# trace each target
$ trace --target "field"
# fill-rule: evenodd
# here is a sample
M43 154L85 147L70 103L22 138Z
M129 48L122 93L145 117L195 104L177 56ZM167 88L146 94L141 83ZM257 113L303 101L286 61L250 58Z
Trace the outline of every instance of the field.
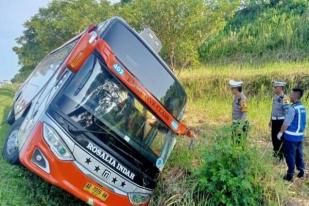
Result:
M195 149L191 150L187 150L188 141L181 139L176 146L170 161L170 164L163 174L163 179L169 183L162 185L162 187L157 194L163 196L156 204L165 205L175 202L179 205L195 205L192 203L182 203L183 199L181 194L192 193L191 188L186 187L188 179L186 177L189 170L189 174L202 164L203 150L209 148L217 134L217 130L221 130L230 125L231 119L231 104L232 98L227 83L229 79L240 79L245 81L245 92L249 98L249 119L251 127L248 147L251 149L256 149L261 156L256 158L263 162L268 169L269 179L263 183L270 191L265 197L271 201L271 205L309 205L309 200L308 196L309 188L309 183L308 179L304 181L296 181L292 184L284 183L281 179L286 171L286 167L284 163L279 164L273 161L272 154L272 145L270 139L270 130L268 126L270 115L272 88L272 81L276 79L281 79L288 82L288 91L293 87L297 85L307 89L307 93L303 101L308 109L309 104L308 93L308 78L309 76L308 63L278 63L254 67L247 65L208 66L187 71L181 72L179 76L186 88L190 98L185 118L186 122L196 128L199 133ZM307 138L305 145L305 153L308 154L309 150L309 142ZM182 190L174 189L184 187ZM164 197L163 193L169 194ZM308 156L306 159L308 165Z
M22 167L12 166L6 163L3 159L1 154L0 161L0 206L23 206L27 205L38 206L52 206L65 205L72 206L85 205L80 201L57 188L49 185L41 180L40 178L32 174ZM14 94L15 87L10 87L0 88L0 145L1 153L3 148L4 140L5 136L9 129L8 125L4 123L5 121L6 115L11 105Z
M230 115L232 97L226 82L232 78L245 80L245 92L249 98L249 117L251 128L247 147L261 154L256 156L257 161L263 163L267 169L267 176L264 180L266 191L263 195L265 202L274 205L309 205L309 180L296 180L293 184L284 183L281 179L286 170L285 164L274 162L271 155L271 145L268 125L271 102L271 81L275 79L283 79L289 83L289 89L296 85L300 85L309 91L309 63L281 63L256 67L245 65L236 65L216 66L210 65L181 72L177 74L185 86L189 97L188 105L184 120L197 131L198 137L192 149L187 148L190 142L186 139L180 138L164 171L152 201L152 205L168 206L175 205L207 205L207 199L203 202L193 197L194 193L191 186L195 184L193 175L203 164L203 156L206 149L211 147L218 132L229 126L231 119ZM16 206L31 205L37 206L78 205L85 205L73 197L62 191L46 183L23 168L9 165L0 156L0 204ZM5 136L10 127L4 123L5 117L11 104L14 88L0 88L0 149L2 149ZM307 138L305 146L307 165L309 162L309 142ZM309 108L309 98L307 92L303 103Z

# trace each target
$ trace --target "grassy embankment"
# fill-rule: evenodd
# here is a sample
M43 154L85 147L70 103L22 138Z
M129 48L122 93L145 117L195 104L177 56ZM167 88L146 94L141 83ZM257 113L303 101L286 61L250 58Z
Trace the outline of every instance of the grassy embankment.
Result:
M198 203L192 198L194 191L192 188L198 180L190 178L191 176L195 177L195 170L206 161L210 161L203 156L203 150L211 149L212 145L215 141L218 135L218 131L229 125L231 120L231 104L232 98L227 83L229 79L240 79L245 81L245 92L249 98L249 118L251 126L250 136L248 140L248 147L256 152L256 159L251 162L257 161L265 166L267 173L265 174L258 172L255 177L260 178L262 174L266 178L259 180L264 188L263 198L266 204L283 205L309 205L309 181L295 181L294 184L286 184L281 179L286 171L286 164L274 164L271 151L272 147L270 140L270 131L268 127L268 123L270 116L272 89L272 80L277 79L282 79L289 83L289 89L297 85L301 86L307 90L304 100L304 102L308 109L309 103L308 95L309 87L309 74L308 63L288 63L283 64L272 64L257 68L250 66L238 66L232 65L220 67L212 66L207 67L184 72L179 75L186 88L189 98L189 103L185 117L185 121L194 127L199 131L199 135L196 146L193 150L187 150L188 141L181 139L176 146L166 170L164 172L161 184L158 190L158 197L154 205L173 205L170 203L177 203L176 205L205 205L201 202L197 204L192 203ZM305 151L308 155L309 149L309 142L307 138ZM307 164L309 157L306 156ZM213 158L220 158L218 155Z
M309 89L309 63L300 64L276 64L258 68L233 66L233 65L218 68L211 66L183 72L179 75L188 92L189 98L185 121L196 129L199 135L193 150L188 150L189 141L180 138L168 164L161 177L152 205L206 205L208 201L202 201L194 196L194 187L197 181L194 177L198 168L203 164L203 150L211 148L220 130L226 125L230 125L231 97L230 92L226 84L229 78L241 79L246 82L246 92L250 98L249 113L251 128L248 146L257 152L254 162L263 163L268 171L261 180L258 173L253 176L264 184L263 197L266 203L280 205L292 202L298 205L304 205L308 202L309 186L309 180L297 181L292 184L287 184L280 180L286 169L284 164L274 164L271 155L271 148L268 125L270 111L271 85L271 79L284 79L290 83L290 87L298 83ZM84 205L76 199L62 191L47 184L21 167L9 166L0 156L0 205L11 205L15 206L30 205L42 206L49 205ZM4 138L9 128L3 121L10 105L13 94L13 89L0 89L0 149L2 150ZM307 142L305 151L309 152L309 146ZM307 98L304 103L309 107L309 102ZM306 156L307 163L309 157Z
M65 205L67 206L72 205L72 206L85 205L70 195L55 187L51 186L42 180L38 177L29 172L23 167L12 166L6 163L1 154L0 161L0 206L29 206L27 205L36 206L54 206ZM0 88L0 149L2 153L2 150L6 133L9 131L9 126L5 122L6 115L10 108L16 87L15 85L8 87Z

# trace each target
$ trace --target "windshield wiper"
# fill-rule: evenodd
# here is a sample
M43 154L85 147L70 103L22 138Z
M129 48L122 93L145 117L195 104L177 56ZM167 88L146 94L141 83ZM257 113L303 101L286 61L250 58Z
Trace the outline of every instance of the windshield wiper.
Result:
M115 139L116 137L116 136L110 132L101 131L97 131L84 129L74 129L69 126L67 127L69 132L73 133L77 133L79 134L89 132L89 133L102 134L107 134L113 136ZM122 149L118 146L114 144L112 144L113 146L118 148L118 150L119 150L124 154L130 157L134 160L137 165L143 165L143 164L140 160L133 156L129 153ZM120 142L121 143L126 146L124 143Z
M110 133L111 132L101 131L90 130L84 129L77 129L73 128L68 125L67 129L68 129L69 132L74 133L80 133L78 134L87 132L91 133L100 134L106 134L110 135L115 136Z

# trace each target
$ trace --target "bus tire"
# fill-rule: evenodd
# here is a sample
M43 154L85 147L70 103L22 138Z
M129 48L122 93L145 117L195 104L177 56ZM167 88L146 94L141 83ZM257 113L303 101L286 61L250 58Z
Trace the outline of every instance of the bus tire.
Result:
M3 156L5 160L9 163L13 165L18 165L19 163L19 155L18 142L18 138L17 140L19 130L24 118L20 118L16 121L15 121L7 135L4 145L3 150Z

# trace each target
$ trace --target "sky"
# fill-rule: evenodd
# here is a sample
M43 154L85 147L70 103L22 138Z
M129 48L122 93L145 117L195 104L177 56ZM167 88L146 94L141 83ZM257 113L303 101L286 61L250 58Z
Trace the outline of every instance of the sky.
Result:
M17 45L15 39L20 36L24 30L23 23L38 12L39 8L46 7L51 0L0 0L0 80L11 80L18 71L20 67L18 64L18 59L16 55L12 50L13 47ZM111 0L114 3L119 1L117 0Z
M19 69L20 67L18 64L18 59L16 55L12 50L13 47L16 46L16 38L22 35L23 29L24 31L23 23L36 13L40 7L47 7L49 0L0 0L0 80L8 80L12 79Z

